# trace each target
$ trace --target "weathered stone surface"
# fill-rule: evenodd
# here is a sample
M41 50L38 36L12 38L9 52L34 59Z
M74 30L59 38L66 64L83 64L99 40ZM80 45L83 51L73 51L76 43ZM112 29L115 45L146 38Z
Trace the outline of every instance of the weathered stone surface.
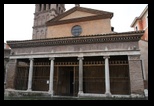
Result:
M7 75L6 84L6 88L14 88L14 81L16 68L16 63L17 65L16 60L10 60L8 64Z
M138 56L130 56L128 57L129 59L129 66L130 80L131 94L143 94L144 87L142 73L141 61L140 61Z
M101 50L102 51L106 51L106 47L108 51L116 50L114 51L123 50L128 50L129 47L131 51L132 49L133 51L133 46L137 46L136 47L138 50L138 46L137 42L131 42L117 43L119 42L115 43L114 42L114 46L112 43L100 43L90 44L86 44L82 45L84 44L73 45L69 45L53 46L49 46L39 47L19 48L15 48L14 47L13 52L15 52L15 54L27 53L29 54L45 52L48 53L66 52L78 52L93 51Z
M144 89L144 93L145 97L148 97L148 89Z

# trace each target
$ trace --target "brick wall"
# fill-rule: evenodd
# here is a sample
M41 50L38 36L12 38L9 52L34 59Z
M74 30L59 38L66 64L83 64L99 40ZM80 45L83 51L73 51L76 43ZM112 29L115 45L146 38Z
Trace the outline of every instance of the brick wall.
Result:
M133 55L135 56L131 56L127 57L129 58L129 68L130 80L130 84L131 94L143 94L144 90L143 76L142 73L141 60L140 62L139 56L137 56Z
M14 87L15 71L16 71L16 60L10 60L8 64L7 74L6 87L6 88L10 88L13 89Z

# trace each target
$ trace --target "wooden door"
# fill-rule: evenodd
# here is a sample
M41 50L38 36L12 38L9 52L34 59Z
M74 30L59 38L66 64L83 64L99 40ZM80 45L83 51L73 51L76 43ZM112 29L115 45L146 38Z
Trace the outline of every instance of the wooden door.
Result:
M59 73L58 78L58 89L57 87L58 91L57 90L58 94L59 95L68 96L73 95L73 67L59 67L59 70L58 75Z

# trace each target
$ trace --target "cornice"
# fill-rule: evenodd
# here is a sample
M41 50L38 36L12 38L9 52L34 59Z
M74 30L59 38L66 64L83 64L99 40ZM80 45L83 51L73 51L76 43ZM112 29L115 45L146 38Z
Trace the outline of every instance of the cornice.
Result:
M111 14L105 14L107 15L102 15L90 16L86 17L76 18L64 20L55 21L47 22L46 23L47 26L57 25L70 23L79 22L88 21L92 20L103 19L110 18L111 16Z
M100 34L96 35L88 35L76 37L65 37L57 38L39 39L31 40L15 41L7 41L7 45L8 43L12 49L15 48L32 47L36 47L51 46L68 45L84 44L103 43L112 42L110 43L119 42L127 42L138 41L140 40L142 35L143 35L144 31L133 31L133 32L117 33Z

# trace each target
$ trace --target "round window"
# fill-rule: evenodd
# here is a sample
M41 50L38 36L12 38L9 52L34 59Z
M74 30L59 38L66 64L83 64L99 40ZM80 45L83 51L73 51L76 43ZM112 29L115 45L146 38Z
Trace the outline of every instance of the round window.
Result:
M82 29L81 26L77 25L75 26L73 26L71 31L72 35L77 36L78 36L82 33Z

